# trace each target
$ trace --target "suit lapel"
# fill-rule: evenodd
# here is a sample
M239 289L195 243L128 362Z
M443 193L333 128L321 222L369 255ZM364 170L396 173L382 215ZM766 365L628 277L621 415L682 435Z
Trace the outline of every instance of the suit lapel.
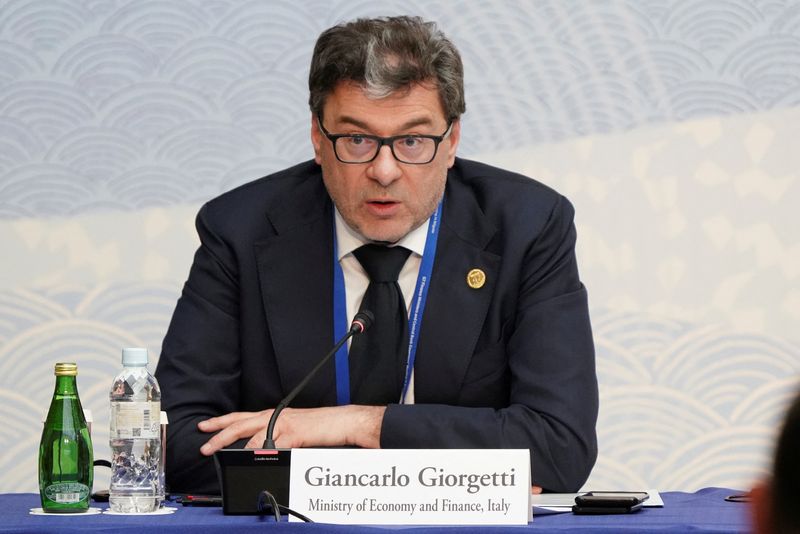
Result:
M445 403L457 397L484 323L494 291L501 258L485 249L496 230L485 218L470 191L457 180L448 179L444 205L444 211L435 260L415 364L415 403ZM473 269L480 269L485 275L485 284L479 289L471 288L467 282L467 273Z
M319 177L294 184L282 195L276 195L276 200L268 211L268 217L276 231L276 235L254 245L258 268L259 280L269 333L272 343L283 389L282 395L287 395L332 347L332 268L333 226L332 205ZM332 359L302 392L293 404L297 406L336 404L334 364Z

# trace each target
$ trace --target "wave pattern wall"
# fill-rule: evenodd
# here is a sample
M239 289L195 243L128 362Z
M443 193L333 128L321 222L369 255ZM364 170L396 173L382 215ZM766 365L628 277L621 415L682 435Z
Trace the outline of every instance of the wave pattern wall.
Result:
M96 458L109 458L108 435L108 394L110 382L119 370L121 354L120 348L124 346L148 347L153 365L157 360L164 332L179 292L173 286L161 283L129 283L91 287L81 286L60 286L56 289L0 291L0 422L10 431L0 434L0 446L5 451L0 460L0 468L5 474L1 487L4 492L37 491L37 455L42 422L46 414L55 382L52 369L55 362L74 361L79 364L78 386L83 407L92 411L94 421L92 435ZM98 470L97 489L107 482L107 473Z
M51 2L11 0L0 6L0 170L0 217L67 215L97 209L135 209L156 204L197 202L236 185L310 156L306 99L307 67L314 39L322 29L338 21L363 15L413 13L437 20L462 50L467 72L468 113L465 117L464 155L625 130L650 123L768 110L800 103L800 10L796 1L755 2L750 0L657 2L625 1L581 4L554 0L516 3L451 2L434 5L421 2L291 2ZM28 176L26 168L43 163L63 167L65 172L51 175L52 192L15 187ZM160 200L159 182L144 181L133 190L125 184L153 173L177 178L178 192ZM90 193L75 195L68 190L75 187Z
M745 334L720 326L697 327L682 321L667 320L654 316L595 310L593 316L601 397L599 424L600 457L588 484L592 487L618 487L621 480L627 480L627 486L694 489L711 486L746 487L764 471L763 451L770 449L785 409L797 390L800 346L759 334Z
M306 81L312 46L320 31L339 21L380 14L416 14L436 20L462 51L466 72L467 105L460 154L511 168L543 181L568 196L576 208L581 274L589 290L600 384L599 459L586 487L694 490L706 486L745 488L766 469L778 421L800 382L800 235L800 152L800 0L452 1L447 2L340 0L269 1L109 0L0 0L0 239L4 253L0 275L0 403L1 491L36 491L36 450L53 383L54 362L77 360L82 401L93 411L96 456L108 457L107 387L118 368L122 346L146 346L155 360L196 246L193 217L202 202L247 181L311 157Z

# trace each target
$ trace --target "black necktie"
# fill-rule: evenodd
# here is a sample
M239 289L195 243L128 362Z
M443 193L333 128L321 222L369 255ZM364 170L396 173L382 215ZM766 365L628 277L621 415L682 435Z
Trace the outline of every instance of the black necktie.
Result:
M355 404L382 405L399 402L403 384L408 351L407 330L408 318L404 298L397 282L398 275L411 251L402 247L392 247L370 244L356 249L353 253L368 274L370 281L359 310L370 310L375 318L373 325L365 333L354 338L349 353L351 403Z

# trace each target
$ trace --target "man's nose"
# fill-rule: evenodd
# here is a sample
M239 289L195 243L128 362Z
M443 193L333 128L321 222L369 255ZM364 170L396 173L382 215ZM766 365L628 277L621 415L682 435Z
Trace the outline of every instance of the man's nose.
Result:
M372 179L378 182L384 187L389 185L396 180L402 175L402 170L399 163L392 153L390 146L386 145L379 148L378 156L371 162L367 171L367 176Z

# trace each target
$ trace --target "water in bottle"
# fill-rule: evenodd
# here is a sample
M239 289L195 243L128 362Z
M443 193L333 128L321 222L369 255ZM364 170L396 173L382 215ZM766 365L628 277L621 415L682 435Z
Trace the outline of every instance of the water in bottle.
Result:
M91 439L77 391L77 365L73 363L56 363L55 368L56 382L55 389L44 427L40 443L38 472L41 503L44 511L63 513L87 511L93 480L93 453Z
M109 498L110 509L115 512L126 513L147 513L155 511L161 506L164 496L163 480L161 476L162 449L160 425L160 390L156 379L147 369L148 357L146 348L125 348L122 353L123 370L114 380L110 395L111 414L110 419L110 443L112 458L112 471Z

